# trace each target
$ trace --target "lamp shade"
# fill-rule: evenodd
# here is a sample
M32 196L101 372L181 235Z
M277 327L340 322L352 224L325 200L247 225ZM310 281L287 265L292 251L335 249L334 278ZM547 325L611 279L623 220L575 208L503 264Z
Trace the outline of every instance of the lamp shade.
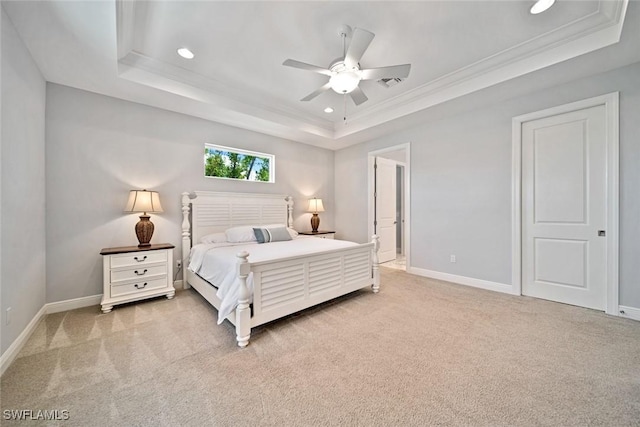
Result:
M312 212L315 213L320 212L324 212L325 210L323 206L323 204L322 199L316 198L312 198L314 199L309 199L308 212Z
M131 190L130 192L128 201L124 212L131 213L135 212L156 213L164 212L161 205L158 192L154 191L140 190Z

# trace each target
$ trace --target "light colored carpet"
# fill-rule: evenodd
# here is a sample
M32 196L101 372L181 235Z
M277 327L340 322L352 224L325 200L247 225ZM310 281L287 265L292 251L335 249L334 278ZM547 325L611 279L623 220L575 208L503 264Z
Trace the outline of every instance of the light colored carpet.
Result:
M417 277L398 270L382 269L382 291L377 296L365 290L257 329L248 348L238 350L231 325L215 326L216 312L194 290L179 292L173 301L162 298L116 308L111 314L101 314L97 306L46 316L1 381L1 409L68 410L70 419L53 425L97 426L102 425L210 425L231 426L254 425L509 425L602 425L613 426L640 425L640 323L585 309L524 297L516 297ZM2 419L2 425L20 424Z

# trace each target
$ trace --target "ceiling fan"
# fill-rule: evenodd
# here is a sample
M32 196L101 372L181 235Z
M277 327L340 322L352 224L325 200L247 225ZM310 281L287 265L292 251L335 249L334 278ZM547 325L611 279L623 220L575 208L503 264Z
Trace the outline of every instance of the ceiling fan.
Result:
M339 34L343 41L343 56L333 61L328 68L324 68L290 59L284 60L283 65L310 71L325 75L330 78L326 84L300 100L309 101L331 88L337 93L347 95L351 98L356 105L360 105L368 99L359 86L361 80L377 80L382 79L405 78L409 75L411 64L399 65L367 69L361 69L359 61L375 36L372 32L359 28L355 28L347 50L346 45L346 39L352 32L348 25L344 25L339 28Z

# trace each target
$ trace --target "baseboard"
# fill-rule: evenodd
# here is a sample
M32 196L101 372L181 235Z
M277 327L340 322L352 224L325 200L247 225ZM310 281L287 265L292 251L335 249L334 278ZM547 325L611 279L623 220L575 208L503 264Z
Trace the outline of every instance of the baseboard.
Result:
M102 294L98 294L100 295L95 295L67 300L45 304L47 314L51 314L75 309L92 306L100 304L102 298Z
M102 294L44 304L32 319L27 326L6 351L0 357L0 376L4 374L5 370L10 366L35 329L39 322L43 319L46 314L56 313L90 306L99 305L102 298Z
M624 306L620 305L619 308L619 316L622 317L632 319L638 321L640 321L640 308L628 307L630 306Z
M424 269L413 267L408 267L407 270L408 273L431 278L469 286L503 293L514 294L513 289L511 285L463 276L456 275Z
M183 289L183 280L181 279L182 280L177 280L173 282L173 284L174 288L180 290L178 289Z
M4 374L5 370L10 366L41 320L47 313L46 303L36 314L22 332L9 347L0 357L0 376Z

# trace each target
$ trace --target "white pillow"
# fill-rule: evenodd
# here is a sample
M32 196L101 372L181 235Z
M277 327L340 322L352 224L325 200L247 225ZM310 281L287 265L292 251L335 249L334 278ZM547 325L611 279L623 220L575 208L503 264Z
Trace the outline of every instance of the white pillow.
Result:
M223 232L221 233L214 233L203 236L200 240L201 243L211 244L212 243L222 243L227 242L227 238L225 233Z
M232 243L249 242L253 242L257 241L252 226L242 226L230 228L225 231L226 239L227 241Z

